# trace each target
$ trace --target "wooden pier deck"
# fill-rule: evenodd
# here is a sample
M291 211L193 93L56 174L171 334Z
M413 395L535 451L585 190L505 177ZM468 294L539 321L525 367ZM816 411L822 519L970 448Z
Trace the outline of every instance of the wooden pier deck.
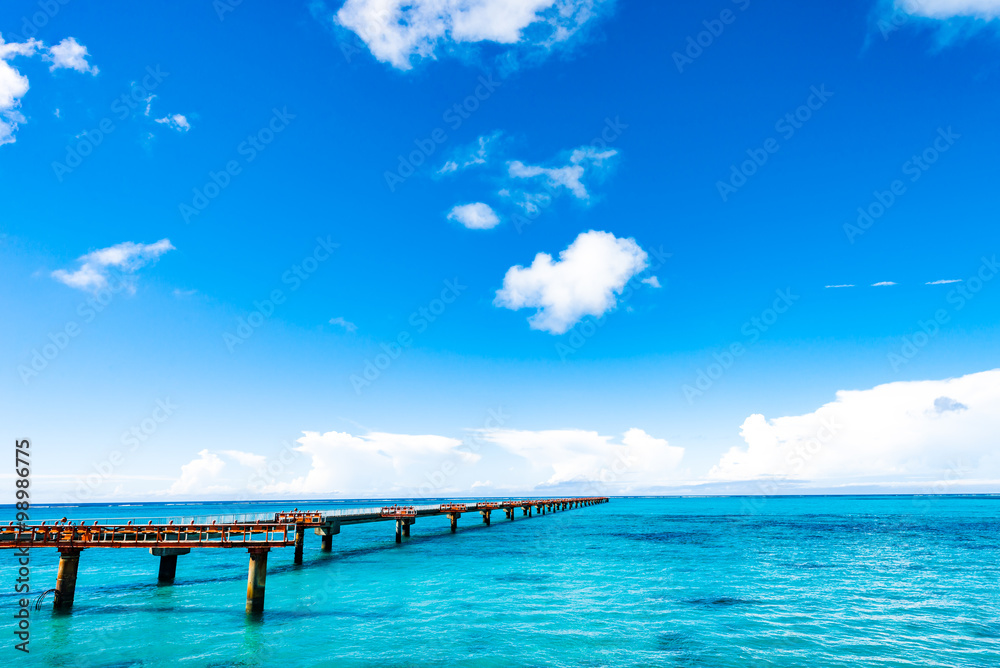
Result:
M196 548L246 548L250 555L246 609L249 614L263 611L267 560L270 549L294 546L294 562L301 565L306 531L312 528L321 538L321 550L332 551L332 538L346 525L376 522L395 522L395 541L400 544L418 518L448 516L452 534L457 531L459 518L466 513L478 513L485 525L490 526L492 512L504 511L506 519L513 520L520 508L523 517L607 503L608 497L565 498L462 502L415 506L398 505L325 511L290 511L257 516L243 516L182 523L171 520L128 520L86 520L74 522L68 519L0 526L0 549L18 549L23 555L31 548L56 548L61 553L54 599L54 609L67 610L73 606L81 550L93 548L148 548L151 554L160 558L158 580L165 585L174 581L178 557Z

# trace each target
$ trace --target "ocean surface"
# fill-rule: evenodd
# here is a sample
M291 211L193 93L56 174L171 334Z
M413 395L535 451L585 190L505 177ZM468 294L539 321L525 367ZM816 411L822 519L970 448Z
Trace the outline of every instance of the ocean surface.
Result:
M50 593L40 611L32 612L30 655L14 651L15 567L12 550L0 553L0 604L6 609L3 653L14 666L340 666L681 666L685 667L830 666L1000 666L1000 497L613 498L609 504L507 521L500 511L487 528L472 514L463 516L457 535L450 534L446 518L419 519L402 545L395 544L392 522L343 527L331 553L320 553L320 537L307 532L304 564L294 566L292 547L270 552L265 609L262 619L248 619L244 611L248 561L246 550L204 549L179 558L175 585L156 586L158 559L141 549L92 549L82 552L75 607L70 614L53 614ZM382 505L295 502L279 504L134 506L33 507L32 518L199 517L224 513ZM32 550L31 581L33 596L54 587L58 555L54 549ZM13 510L6 506L0 513L7 522Z

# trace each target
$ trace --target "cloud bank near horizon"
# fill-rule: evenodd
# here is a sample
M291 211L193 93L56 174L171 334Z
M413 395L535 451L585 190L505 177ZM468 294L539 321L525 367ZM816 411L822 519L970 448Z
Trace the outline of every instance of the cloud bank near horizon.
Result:
M426 434L308 432L276 454L269 455L232 449L202 450L180 468L177 478L140 476L108 480L109 493L78 500L119 499L293 499L406 498L570 494L606 495L635 494L742 494L887 492L902 493L983 492L1000 488L1000 449L995 445L1000 428L1000 368L950 379L885 383L869 389L839 391L833 400L808 413L770 418L752 413L738 429L743 442L724 452L707 470L692 471L686 448L633 426L618 437L578 428L531 430L505 428L501 418L492 426L467 430L463 438ZM161 489L148 492L151 479L166 481ZM131 490L122 482L144 481ZM73 501L71 493L57 500Z

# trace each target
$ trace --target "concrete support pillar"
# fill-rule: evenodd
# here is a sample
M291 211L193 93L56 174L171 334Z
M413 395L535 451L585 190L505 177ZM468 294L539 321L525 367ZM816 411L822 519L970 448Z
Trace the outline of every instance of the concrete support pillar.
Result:
M190 548L149 548L150 555L156 556L160 558L158 575L158 583L163 584L172 584L175 578L177 561L178 556L185 555L190 553Z
M487 510L483 510L485 511L480 511L483 518L483 522L488 526L490 526L490 517L491 511Z
M396 543L401 543L402 541L403 519L397 519L395 523L395 539Z
M410 537L410 529L415 520L405 520L403 526L403 537Z
M61 610L65 611L71 609L74 601L76 583L78 571L79 558L82 548L59 548L60 558L57 574L57 580L54 601L54 610Z
M452 513L448 515L450 522L450 527L451 533L456 533L458 524L458 519L460 515L459 513Z
M174 581L176 573L177 559L177 555L165 555L160 557L158 576L158 583L168 584Z
M294 564L303 564L303 559L305 526L297 526L295 532L294 557Z
M264 608L265 587L268 553L271 548L249 548L249 566L247 588L246 613L261 613Z
M329 525L314 528L314 533L321 536L321 551L326 552L332 552L332 536L340 533L340 523L330 523Z

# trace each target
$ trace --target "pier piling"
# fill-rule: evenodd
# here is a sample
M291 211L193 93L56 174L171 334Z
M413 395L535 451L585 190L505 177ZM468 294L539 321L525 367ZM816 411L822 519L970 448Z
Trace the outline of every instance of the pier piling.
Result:
M482 510L484 511L480 511L483 519L483 523L488 526L490 526L490 517L491 511L487 510Z
M305 526L297 526L295 533L294 556L294 564L303 564L303 557Z
M450 527L451 533L456 533L458 524L458 519L461 513L451 513L448 515L450 522Z
M177 557L181 555L185 555L190 553L190 548L149 548L150 555L159 557L158 583L163 584L171 584L175 580L177 561Z
M259 613L263 611L264 607L265 585L268 553L271 548L249 548L249 568L247 586L247 592L246 613Z
M83 548L59 548L60 558L57 574L57 580L54 598L54 610L68 610L73 606L80 554Z

